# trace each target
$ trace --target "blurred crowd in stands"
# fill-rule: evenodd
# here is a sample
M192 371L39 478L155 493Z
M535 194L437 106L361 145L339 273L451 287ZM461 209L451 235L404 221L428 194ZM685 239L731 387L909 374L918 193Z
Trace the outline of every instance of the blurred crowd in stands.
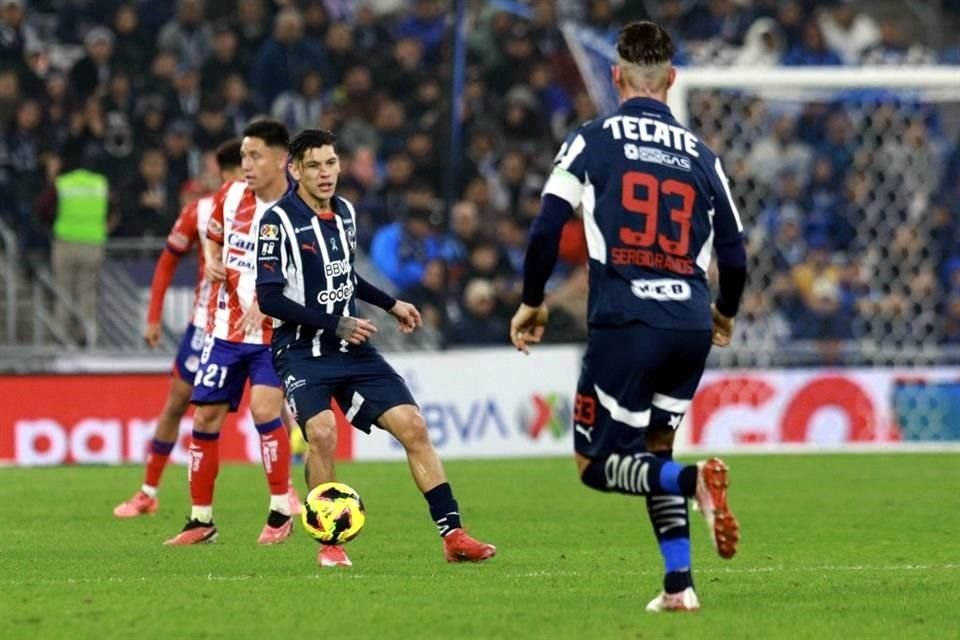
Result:
M273 115L295 131L316 125L337 132L343 169L339 194L355 202L360 218L360 244L391 289L418 305L448 345L504 344L508 313L517 304L526 230L539 208L539 193L557 148L568 129L597 115L559 28L562 19L576 21L612 39L628 20L650 18L665 24L678 41L678 64L747 66L888 64L915 65L960 61L956 47L930 47L895 15L872 16L864 2L791 0L533 0L511 3L530 10L523 18L493 2L469 2L468 54L463 97L463 154L450 159L451 3L437 0L0 0L0 216L15 228L28 254L42 256L49 244L53 212L41 197L62 170L67 155L106 176L110 186L109 238L164 238L183 203L210 192L217 184L213 150L259 115ZM928 313L929 335L960 344L960 146L934 112L902 106L853 110L871 120L867 128L840 105L784 110L741 96L735 123L718 93L703 93L694 128L724 157L750 228L751 251L764 276L754 281L744 304L743 331L776 344L794 338L846 341L900 316ZM585 337L586 255L581 224L573 221L565 231L559 268L549 287L555 341ZM861 135L885 116L900 131L878 143Z

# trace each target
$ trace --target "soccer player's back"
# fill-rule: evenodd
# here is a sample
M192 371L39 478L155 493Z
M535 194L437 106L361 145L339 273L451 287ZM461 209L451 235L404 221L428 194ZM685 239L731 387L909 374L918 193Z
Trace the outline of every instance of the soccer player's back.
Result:
M663 593L648 605L649 610L698 608L691 570L687 497L697 497L722 558L735 554L739 527L726 505L726 465L715 459L687 468L672 462L673 438L699 384L711 345L727 345L744 283L746 261L740 220L718 157L672 116L665 97L677 74L670 62L674 48L666 31L651 22L632 23L621 31L613 77L622 101L618 111L580 126L566 140L555 160L555 169L544 188L541 212L532 226L524 270L523 303L511 323L511 339L521 351L542 338L547 316L543 289L556 261L560 230L577 206L582 207L589 257L590 290L588 305L589 338L575 403L575 458L584 484L598 490L643 495L666 566ZM720 295L713 307L706 274L715 248L720 269Z

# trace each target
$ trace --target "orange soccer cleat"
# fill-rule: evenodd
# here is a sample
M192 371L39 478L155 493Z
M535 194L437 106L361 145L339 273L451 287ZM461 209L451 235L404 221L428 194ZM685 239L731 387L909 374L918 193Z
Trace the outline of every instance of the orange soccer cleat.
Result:
M318 565L322 567L332 567L341 566L348 567L352 566L352 563L341 545L321 545L317 557Z
M150 496L141 490L136 493L128 500L116 506L113 511L114 515L119 518L133 518L142 515L152 515L157 511L159 504L158 499Z
M257 543L261 545L266 545L279 544L284 542L291 536L293 525L293 521L292 517L287 517L286 521L281 525L274 527L270 525L269 520L264 526L258 538Z
M496 546L480 542L469 536L463 528L457 528L442 538L445 555L447 562L478 562L492 558L496 552Z
M716 550L722 558L731 559L736 553L740 535L738 522L727 506L728 466L719 458L712 458L697 464L698 472L695 499L707 523Z
M216 528L213 522L206 523L195 520L189 520L181 532L176 536L164 542L165 545L178 546L212 543L217 539L218 533Z

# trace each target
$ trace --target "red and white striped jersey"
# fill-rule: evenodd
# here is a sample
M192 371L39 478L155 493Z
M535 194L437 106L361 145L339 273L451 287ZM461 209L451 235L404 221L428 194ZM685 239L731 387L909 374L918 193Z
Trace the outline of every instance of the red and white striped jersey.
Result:
M205 330L207 325L208 309L212 284L205 278L205 253L202 246L214 207L214 196L207 196L198 200L196 204L197 230L197 236L200 241L198 277L195 289L195 300L192 324L196 327Z
M214 197L208 196L192 202L183 207L167 237L166 248L173 258L161 256L151 287L151 296L148 312L148 322L157 323L161 321L162 309L165 294L171 283L180 257L185 255L206 236L206 230L213 209ZM204 275L205 257L202 247L198 252L198 270L191 323L202 331L206 331L210 286Z
M245 331L239 321L255 300L257 231L261 217L276 201L265 202L259 199L243 180L225 184L215 197L206 233L207 239L223 246L222 259L227 273L225 282L213 283L208 307L207 334L212 337L237 343L269 345L272 337L272 318L265 318L253 331Z

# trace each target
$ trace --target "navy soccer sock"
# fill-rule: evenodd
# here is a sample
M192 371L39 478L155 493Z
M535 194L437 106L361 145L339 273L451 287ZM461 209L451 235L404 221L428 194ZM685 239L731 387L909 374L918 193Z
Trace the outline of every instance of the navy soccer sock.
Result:
M659 458L648 453L624 454L613 453L606 457L592 460L582 474L581 479L584 484L600 491L621 493L631 495L648 495L693 496L696 488L697 469L695 465L681 465L669 459Z
M425 500L427 500L431 517L436 523L439 533L443 537L462 526L457 502L454 497L449 483L445 482L424 493Z
M647 495L646 500L647 511L665 564L664 591L668 593L678 593L689 587L693 587L691 568L691 550L687 498L681 495ZM672 450L656 453L657 459L664 460L672 460Z

